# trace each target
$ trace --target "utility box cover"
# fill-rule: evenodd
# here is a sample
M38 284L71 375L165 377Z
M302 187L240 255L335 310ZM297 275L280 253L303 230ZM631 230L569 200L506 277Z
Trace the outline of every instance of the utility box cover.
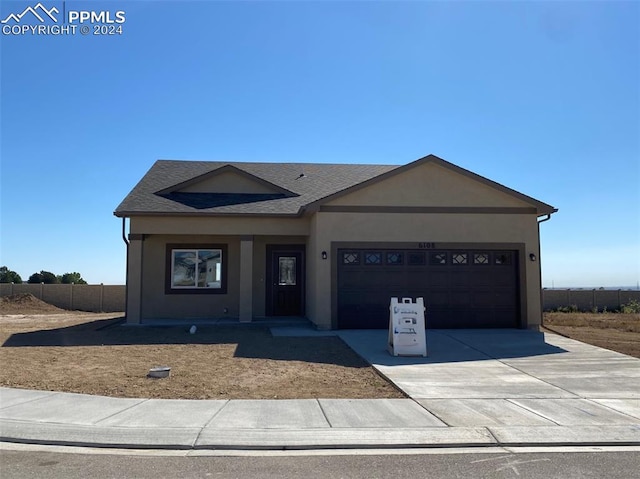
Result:
M402 298L399 302L398 298L391 298L390 307L390 311L388 345L388 349L391 354L395 356L427 356L426 334L425 321L425 310L423 298L419 297L414 301L410 298Z

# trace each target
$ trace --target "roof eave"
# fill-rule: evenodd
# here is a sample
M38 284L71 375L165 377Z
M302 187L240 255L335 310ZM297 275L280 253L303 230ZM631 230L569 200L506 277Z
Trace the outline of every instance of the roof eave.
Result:
M537 215L538 217L543 216L550 216L555 213L559 212L558 208L555 208L549 205L545 205L548 207L544 208L538 208Z
M114 212L114 216L121 218L144 217L228 217L288 217L292 218L302 216L302 209L295 213L245 213L231 212L227 213L221 212L151 212L129 211L118 211Z

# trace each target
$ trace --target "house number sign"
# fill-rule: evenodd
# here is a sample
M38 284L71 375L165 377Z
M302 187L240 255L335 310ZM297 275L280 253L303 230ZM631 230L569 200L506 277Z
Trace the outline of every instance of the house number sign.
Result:
M418 248L421 249L432 249L436 248L436 246L434 242L419 242L418 244Z

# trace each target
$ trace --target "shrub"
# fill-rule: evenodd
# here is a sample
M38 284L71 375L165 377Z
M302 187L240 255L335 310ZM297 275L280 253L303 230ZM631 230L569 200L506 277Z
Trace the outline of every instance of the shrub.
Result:
M577 305L573 304L574 305L566 306L562 306L557 308L556 312L565 313L575 313L579 312Z
M640 313L640 302L637 300L631 300L631 301L621 306L621 312L627 314L635 314Z

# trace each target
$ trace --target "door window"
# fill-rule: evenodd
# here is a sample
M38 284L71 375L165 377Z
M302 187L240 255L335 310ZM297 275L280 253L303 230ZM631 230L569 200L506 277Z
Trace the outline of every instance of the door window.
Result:
M279 258L279 279L278 284L288 286L296 285L296 257L287 257L283 256Z

